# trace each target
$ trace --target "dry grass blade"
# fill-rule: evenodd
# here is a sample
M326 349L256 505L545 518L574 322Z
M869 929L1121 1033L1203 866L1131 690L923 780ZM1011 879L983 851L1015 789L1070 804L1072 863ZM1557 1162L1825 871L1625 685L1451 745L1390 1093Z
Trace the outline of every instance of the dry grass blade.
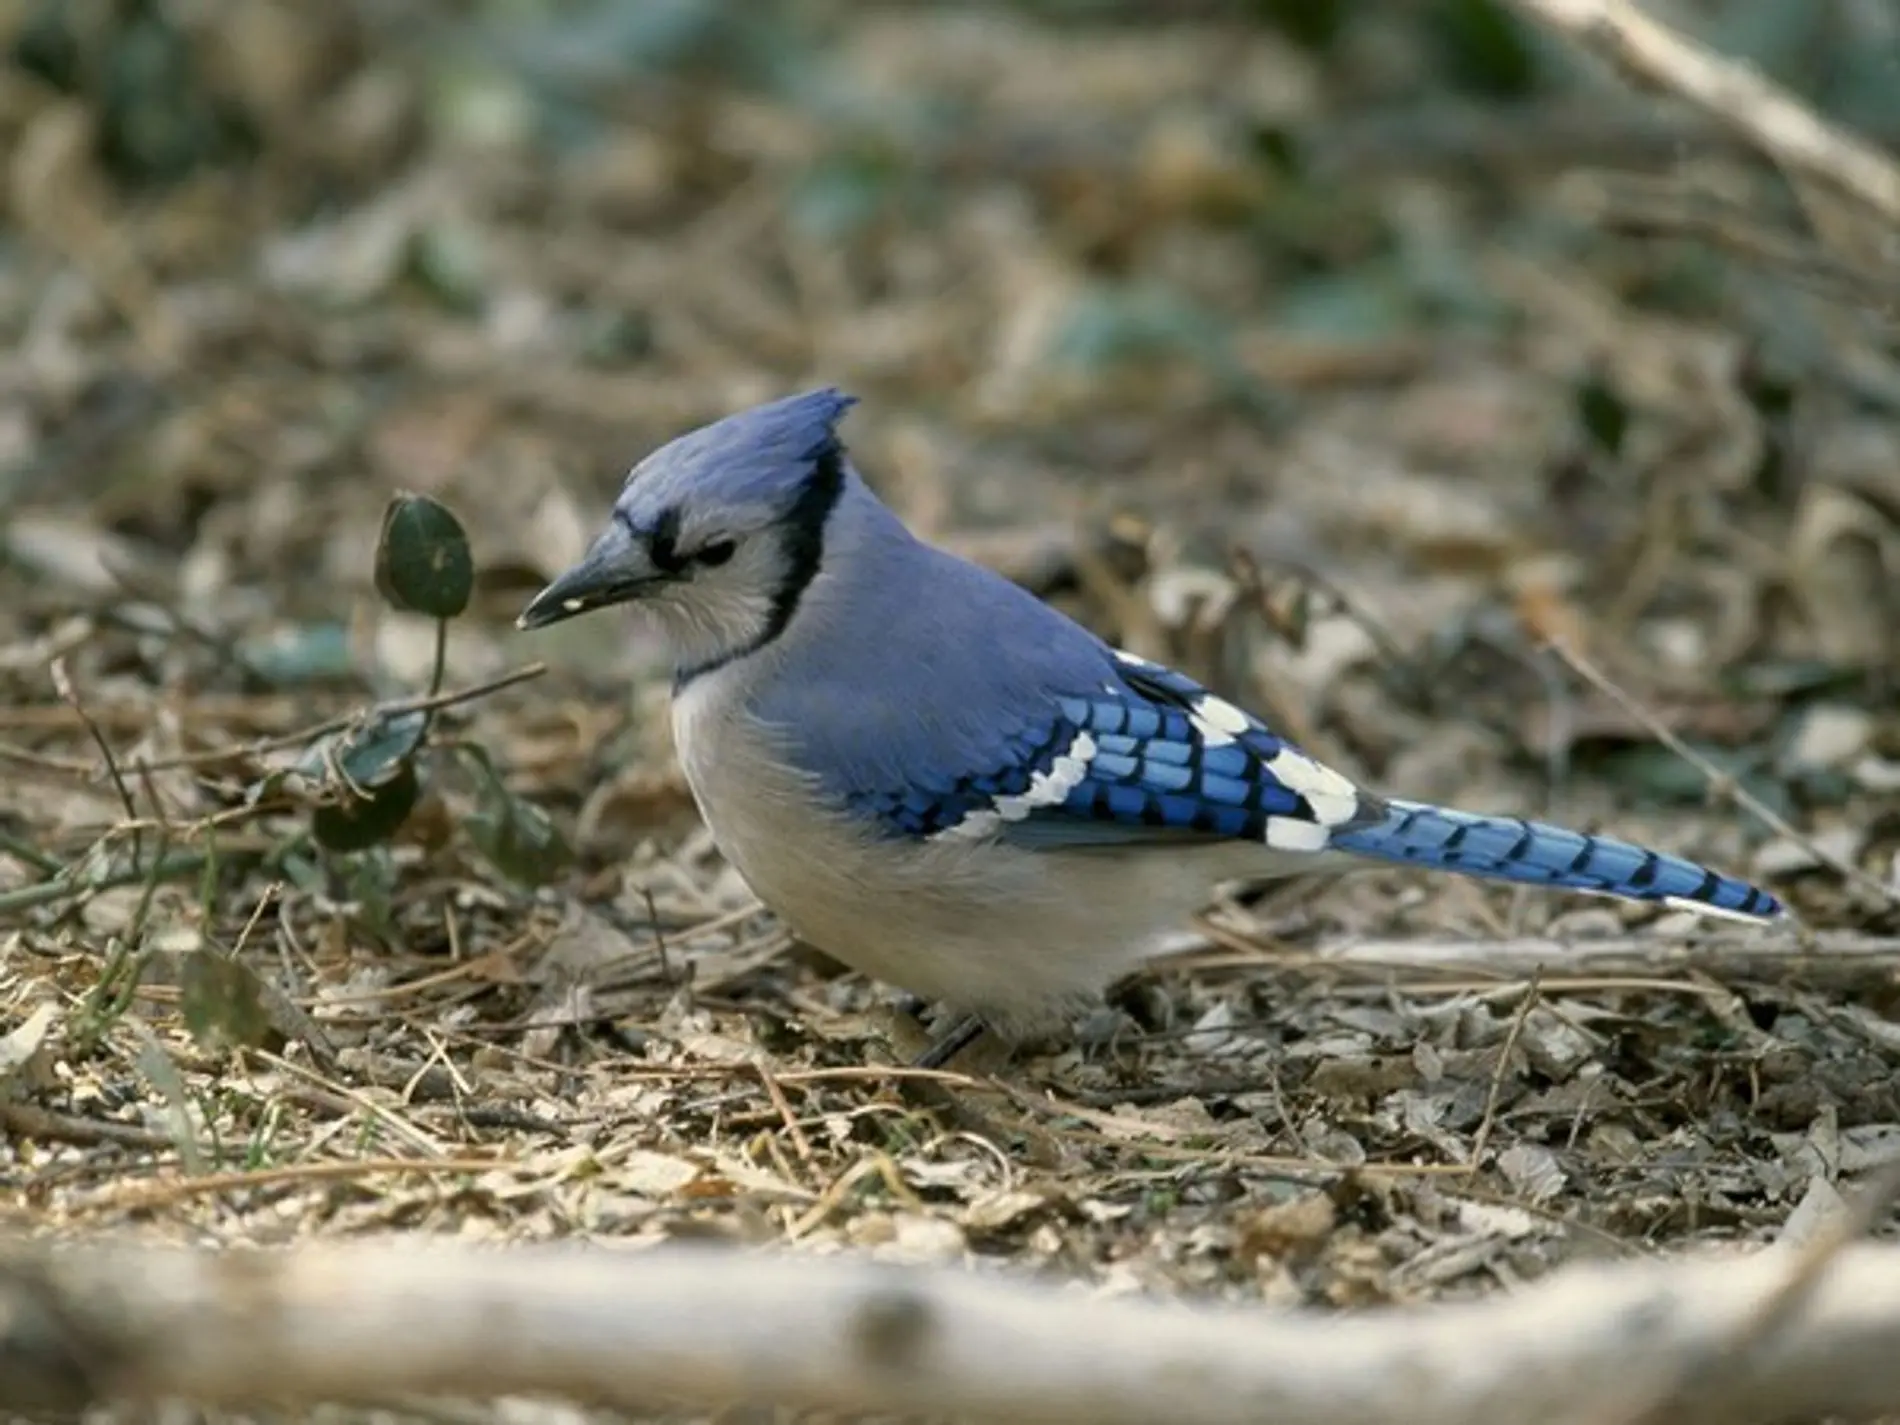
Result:
M1499 1052L1497 1065L1487 1089L1484 1112L1472 1143L1468 1166L1474 1175L1482 1165L1494 1126L1503 1086L1511 1071L1511 1061L1525 1024L1540 998L1542 983L1541 971L1533 974L1523 991L1519 1003Z
M56 691L80 719L99 751L106 771L122 803L127 821L135 824L140 819L137 807L111 746L97 722L92 718L72 681L63 658L56 658L51 663L50 670ZM134 844L134 862L138 859L136 838Z
M321 1182L359 1182L386 1176L457 1176L505 1170L510 1166L505 1160L479 1157L434 1157L425 1159L381 1158L296 1164L274 1168L189 1175L163 1181L116 1187L78 1206L83 1215L104 1214L115 1218L170 1206L195 1197L235 1194L260 1188Z

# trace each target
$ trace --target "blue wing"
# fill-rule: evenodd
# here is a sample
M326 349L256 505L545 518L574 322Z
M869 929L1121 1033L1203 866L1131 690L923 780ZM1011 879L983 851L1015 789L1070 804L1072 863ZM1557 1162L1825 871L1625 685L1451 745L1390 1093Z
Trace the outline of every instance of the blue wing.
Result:
M850 798L852 809L907 837L1000 837L1014 843L1044 848L1180 839L1247 839L1280 849L1319 851L1333 832L1382 820L1384 805L1277 737L1264 724L1180 674L1119 652L1096 687L1052 696L1045 717L1022 724L989 766L895 790L858 793Z
M896 835L925 838L992 837L1036 849L1162 840L1246 839L1280 851L1330 851L1474 876L1677 905L1749 921L1774 920L1783 908L1768 892L1690 861L1619 840L1511 817L1481 815L1374 796L1301 753L1253 717L1174 671L1116 652L1116 678L1091 691L1055 696L1045 719L1023 723L991 767L894 792L855 794L849 801Z

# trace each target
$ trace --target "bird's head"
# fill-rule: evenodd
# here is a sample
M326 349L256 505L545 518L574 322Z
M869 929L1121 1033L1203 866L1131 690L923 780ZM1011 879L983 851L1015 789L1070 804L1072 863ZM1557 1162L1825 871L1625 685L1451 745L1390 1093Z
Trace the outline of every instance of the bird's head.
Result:
M748 409L688 433L655 450L631 470L609 522L577 565L560 575L531 601L516 621L522 629L537 629L611 604L636 604L654 615L683 675L727 661L770 642L789 620L820 562L825 522L844 488L848 471L835 425L856 399L829 387Z

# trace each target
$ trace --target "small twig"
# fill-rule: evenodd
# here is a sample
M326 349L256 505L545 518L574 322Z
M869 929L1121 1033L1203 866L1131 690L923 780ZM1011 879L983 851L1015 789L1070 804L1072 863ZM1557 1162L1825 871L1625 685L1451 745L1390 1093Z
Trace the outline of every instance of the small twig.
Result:
M1660 86L1711 113L1787 170L1816 178L1857 200L1890 228L1900 227L1900 167L1875 147L1819 118L1784 88L1754 72L1706 50L1622 0L1511 0L1515 9L1561 33L1637 78Z
M1711 966L1732 977L1747 966L1787 967L1791 961L1809 970L1833 966L1881 975L1900 962L1900 937L1841 931L1767 936L1758 926L1692 937L1639 934L1561 939L1548 936L1522 936L1505 939L1385 939L1347 935L1327 938L1298 954L1301 966L1326 968L1331 974L1346 966L1383 982L1394 972L1416 976L1440 973L1521 977L1556 962L1609 974L1609 967L1644 969ZM1263 947L1251 964L1291 961Z
M283 888L283 882L272 881L264 888L240 932L230 953L234 956L242 952L266 910L273 905Z
M79 1211L104 1211L120 1217L179 1202L190 1198L260 1187L331 1180L352 1180L386 1174L442 1174L479 1173L507 1169L512 1166L505 1158L452 1158L406 1159L388 1157L285 1165L266 1169L222 1172L139 1185L106 1194L101 1200L76 1204Z
M0 761L5 761L63 775L89 777L96 773L96 766L89 761L76 758L60 757L6 744L0 744Z
M144 758L136 758L133 764L133 768L152 808L153 818L160 823L161 834L169 834L171 827L171 818L161 797L149 763Z
M144 765L151 771L196 768L247 759L299 747L369 719L438 710L448 706L477 699L544 675L548 667L539 661L465 688L373 704L367 708L330 718L293 731L229 747L152 760ZM51 770L92 772L92 767L46 758L18 749L0 748L0 756L32 761Z
M808 1166L814 1159L813 1150L778 1080L769 1068L762 1063L755 1063L754 1067L762 1085L784 1125L800 1160Z
M527 932L498 947L434 972L411 979L370 988L298 997L295 1001L302 1008L376 1004L424 993L458 981L494 974L497 966L513 965L520 950L536 941L535 933Z
M1890 302L1900 299L1900 274L1875 269L1847 253L1830 251L1805 238L1763 225L1754 216L1707 193L1683 193L1679 178L1655 179L1589 172L1567 179L1554 196L1592 226L1641 237L1657 235L1695 239L1768 271L1783 275L1823 296L1864 306L1870 294Z
M83 723L103 757L107 771L124 807L128 821L138 822L139 815L129 787L119 767L114 753L102 730L88 712L69 675L63 658L55 658L50 665L51 676L57 693L73 710ZM133 858L135 862L141 859L142 848L135 832L133 843Z
M1510 1062L1530 1013L1538 1002L1541 990L1541 970L1531 973L1516 1013L1512 1019L1502 1046L1497 1064L1489 1083L1483 1115L1473 1141L1467 1166L1469 1172L1475 1175L1482 1166L1484 1154L1494 1127L1504 1081L1508 1077Z
M1828 848L1806 836L1701 753L1697 752L1665 725L1662 720L1614 682L1581 653L1557 639L1547 639L1547 646L1569 667L1609 698L1663 745L1694 768L1708 781L1711 796L1725 798L1779 835L1793 842L1820 862L1831 867L1851 883L1877 896L1884 905L1900 904L1900 895Z
M69 867L66 873L41 882L0 893L0 915L88 895L98 892L146 882L148 875L159 881L202 871L208 859L203 852L181 852L156 858L150 867L129 866L102 876L81 878Z
M18 1101L0 1101L0 1124L11 1137L44 1141L57 1141L84 1146L107 1144L150 1151L163 1151L175 1146L170 1135L139 1126L57 1112Z
M56 875L63 870L63 864L31 844L4 831L0 831L0 853L11 856L45 875Z
M386 716L421 711L430 711L481 698L523 682L543 676L547 670L547 664L536 662L461 689L380 703L371 709L372 714ZM341 718L322 730L329 731L348 725L354 718Z
M854 1163L830 1183L801 1217L785 1229L785 1241L794 1242L824 1223L846 1200L854 1188L867 1178L878 1177L888 1193L907 1209L921 1214L926 1211L921 1201L904 1181L899 1170L887 1154L873 1150Z
M346 1107L361 1112L367 1118L407 1142L419 1151L439 1157L452 1156L436 1138L388 1105L361 1091L335 1081L309 1067L262 1049L248 1051L259 1060L291 1078L307 1083L334 1097L340 1108Z

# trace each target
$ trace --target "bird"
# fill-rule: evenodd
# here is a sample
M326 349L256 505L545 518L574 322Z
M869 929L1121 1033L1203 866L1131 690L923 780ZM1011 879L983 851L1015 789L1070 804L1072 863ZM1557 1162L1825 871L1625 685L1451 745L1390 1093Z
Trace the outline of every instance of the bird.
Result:
M858 398L828 386L741 410L676 437L633 465L604 528L578 562L534 595L516 621L526 631L617 605L645 612L672 659L671 720L678 761L715 844L761 902L805 942L869 976L954 1012L918 1063L943 1064L987 1029L1010 1043L1049 1033L1098 1004L1106 987L1152 958L1220 886L1388 863L1677 907L1757 924L1785 916L1772 893L1689 860L1603 835L1377 794L1305 753L1259 718L1179 672L1114 646L1004 576L918 538L875 493L849 457L838 426Z

